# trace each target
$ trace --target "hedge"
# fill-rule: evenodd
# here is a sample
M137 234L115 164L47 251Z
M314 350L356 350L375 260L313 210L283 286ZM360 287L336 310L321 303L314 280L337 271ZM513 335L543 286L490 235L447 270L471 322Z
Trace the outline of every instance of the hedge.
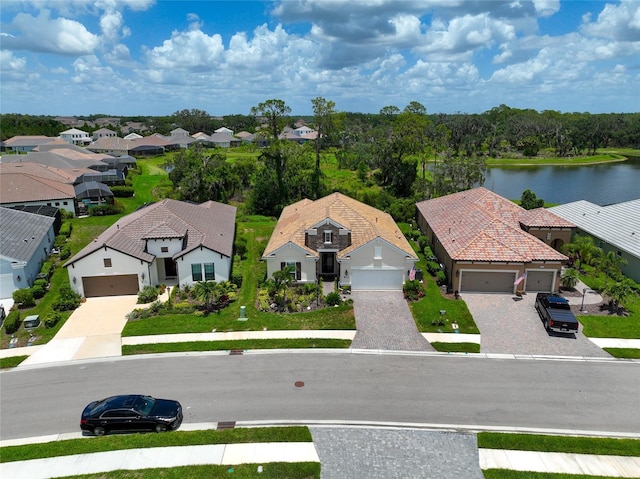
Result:
M18 329L20 324L20 313L16 310L12 310L6 317L4 323L5 330L7 334L11 334L15 333Z
M135 191L133 187L129 186L112 186L110 188L112 192L115 197L133 197Z
M69 238L71 235L72 227L72 223L68 221L64 221L66 222L63 222L59 231L58 234L61 235L66 236L64 237Z

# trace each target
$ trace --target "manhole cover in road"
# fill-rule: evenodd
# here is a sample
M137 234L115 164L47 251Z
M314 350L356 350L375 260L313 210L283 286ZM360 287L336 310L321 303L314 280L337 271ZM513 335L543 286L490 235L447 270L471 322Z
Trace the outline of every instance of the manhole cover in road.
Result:
M305 385L303 381L296 381L294 384L294 386L300 388L305 386L303 385Z

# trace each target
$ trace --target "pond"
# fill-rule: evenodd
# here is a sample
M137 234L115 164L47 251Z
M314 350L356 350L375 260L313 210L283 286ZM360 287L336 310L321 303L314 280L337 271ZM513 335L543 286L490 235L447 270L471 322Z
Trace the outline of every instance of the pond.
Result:
M501 167L488 168L484 185L488 189L508 199L520 199L523 191L529 189L548 203L565 203L581 200L586 200L602 206L640 198L640 158L635 158L622 162L582 166Z

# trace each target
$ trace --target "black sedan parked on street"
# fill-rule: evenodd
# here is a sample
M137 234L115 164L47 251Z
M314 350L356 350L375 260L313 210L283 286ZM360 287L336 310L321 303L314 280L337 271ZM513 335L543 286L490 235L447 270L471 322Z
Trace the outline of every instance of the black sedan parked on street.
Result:
M150 431L163 432L169 430L175 430L181 425L183 418L182 407L180 403L174 400L158 399L143 395L119 395L92 402L84 408L80 422L80 427L83 432L90 432L97 436L112 432L127 432Z

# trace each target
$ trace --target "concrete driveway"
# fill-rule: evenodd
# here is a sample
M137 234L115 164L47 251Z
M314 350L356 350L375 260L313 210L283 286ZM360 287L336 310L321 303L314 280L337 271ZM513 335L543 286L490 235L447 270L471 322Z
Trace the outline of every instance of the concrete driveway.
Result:
M480 331L482 339L481 353L537 355L592 357L610 357L610 355L593 343L580 332L576 334L547 333L534 306L536 294L525 294L521 299L513 295L501 294L477 294L466 293L461 296L466 303Z
M90 298L72 313L53 339L41 347L19 366L23 366L79 359L121 356L121 333L127 321L126 315L136 307L137 295L125 296Z

